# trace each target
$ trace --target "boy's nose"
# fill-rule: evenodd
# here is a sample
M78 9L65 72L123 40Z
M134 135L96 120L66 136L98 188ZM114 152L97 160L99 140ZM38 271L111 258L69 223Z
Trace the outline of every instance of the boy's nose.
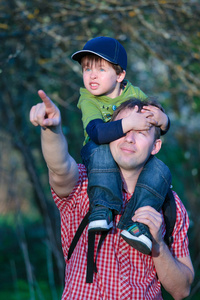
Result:
M91 78L96 78L97 76L97 72L94 70L92 70L91 74Z

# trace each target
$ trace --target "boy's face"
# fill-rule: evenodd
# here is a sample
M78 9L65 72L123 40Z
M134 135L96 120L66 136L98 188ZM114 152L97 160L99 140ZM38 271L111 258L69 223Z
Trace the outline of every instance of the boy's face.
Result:
M115 70L113 69L111 64L105 60L104 59L94 60L96 59L90 60L87 58L83 58L81 64L82 64L83 72L83 80L85 88L92 94L96 96L105 95L111 98L114 98L120 95L121 90L120 89L120 82L124 79L125 75L125 72L118 75L117 75Z

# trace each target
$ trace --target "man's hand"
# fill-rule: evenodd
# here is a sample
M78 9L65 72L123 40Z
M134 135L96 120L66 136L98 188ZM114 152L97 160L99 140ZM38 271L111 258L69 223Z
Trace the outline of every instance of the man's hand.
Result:
M36 105L31 108L30 115L30 120L33 125L36 126L40 125L42 127L58 126L61 122L61 118L59 109L57 107L45 93L44 91L40 90L39 89L38 94L39 96L43 102Z
M138 209L135 213L134 217L132 218L134 222L137 221L142 223L148 226L153 239L152 244L152 257L155 267L158 278L166 291L167 291L172 295L173 299L183 299L189 295L191 285L194 278L194 272L192 263L189 255L177 258L174 258L168 247L165 243L162 237L162 232L161 228L162 222L162 215L153 208L149 206L145 206Z
M49 182L51 186L55 192L60 198L67 197L72 191L78 180L79 176L79 171L77 165L75 161L71 156L68 151L68 145L64 135L63 134L61 126L61 115L59 110L57 107L45 93L45 92L39 89L38 94L42 101L42 102L32 107L30 114L30 120L33 125L36 126L40 125L41 127L46 128L50 127L49 130L41 130L41 142L43 155L49 170Z
M148 226L153 239L153 245L154 249L158 248L157 250L159 249L159 245L164 242L163 238L162 237L161 224L162 226L162 217L160 213L158 212L153 208L149 206L145 206L140 208L135 211L135 214L132 219L135 223L136 221L144 224Z

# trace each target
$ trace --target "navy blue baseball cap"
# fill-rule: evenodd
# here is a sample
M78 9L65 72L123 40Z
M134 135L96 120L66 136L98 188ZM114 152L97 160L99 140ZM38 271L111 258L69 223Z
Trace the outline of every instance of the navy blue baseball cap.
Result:
M126 71L127 65L127 54L125 49L124 48L116 39L108 37L97 37L88 41L85 45L82 50L75 52L71 57L73 60L78 61L81 65L81 59L88 54L94 54L114 64L121 65L122 69Z

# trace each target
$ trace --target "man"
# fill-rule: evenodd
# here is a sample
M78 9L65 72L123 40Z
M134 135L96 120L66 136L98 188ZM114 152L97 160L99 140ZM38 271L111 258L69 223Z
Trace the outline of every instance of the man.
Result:
M194 272L188 248L187 230L189 225L188 215L178 196L174 192L177 208L177 218L173 234L174 241L170 250L163 239L165 229L162 214L148 206L142 207L135 212L133 221L141 222L148 226L153 238L152 255L144 255L128 245L120 235L121 230L116 227L134 190L139 175L150 155L155 155L161 149L161 140L155 137L156 128L152 126L148 131L139 131L130 130L126 135L110 144L110 149L114 159L118 165L124 182L123 196L124 206L121 214L115 217L114 224L103 243L97 257L97 271L94 275L93 283L86 283L87 249L88 233L85 229L69 261L67 259L69 247L81 221L89 210L89 202L87 194L87 175L85 166L76 164L73 158L69 155L67 142L62 132L60 113L58 109L43 91L39 91L39 95L43 102L33 107L30 113L30 119L33 125L42 127L41 137L43 154L49 170L49 179L54 200L61 213L61 230L63 251L66 263L65 286L62 299L112 300L135 299L163 299L161 293L161 285L176 299L181 299L189 295L190 287L194 277ZM131 113L131 108L124 107L115 117L115 121L125 117ZM98 238L95 242L95 254L97 250Z

